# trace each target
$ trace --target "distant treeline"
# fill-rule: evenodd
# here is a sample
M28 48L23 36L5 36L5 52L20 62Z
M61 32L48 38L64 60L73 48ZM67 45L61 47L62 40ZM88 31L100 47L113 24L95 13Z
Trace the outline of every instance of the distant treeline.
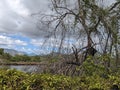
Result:
M33 56L23 55L19 55L17 54L13 56L8 53L4 52L4 49L2 48L0 48L0 57L2 60L16 62L22 61L27 62L35 62L48 61L48 60L54 62L52 61L56 61L58 58L59 57L55 56L53 58L51 54L47 55L37 55Z

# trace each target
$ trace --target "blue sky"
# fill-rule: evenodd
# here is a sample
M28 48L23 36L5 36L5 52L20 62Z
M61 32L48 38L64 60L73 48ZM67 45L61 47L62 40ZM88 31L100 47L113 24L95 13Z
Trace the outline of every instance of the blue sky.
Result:
M36 13L40 11L44 12L43 13L48 10L47 7L48 3L47 0L35 0L37 1L31 0L0 0L0 47L3 48L15 49L16 50L25 52L30 53L38 53L36 54L42 53L46 53L45 48L45 46L43 51L43 48L40 46L42 46L43 40L44 39L43 36L40 31L36 26L37 19L36 21L31 15L32 13Z
M25 52L30 53L37 53L35 54L44 53L48 53L48 51L50 51L53 46L53 44L55 40L52 38L51 37L51 41L47 41L49 42L43 45L43 43L45 40L43 36L46 34L45 28L42 30L38 29L36 26L37 21L36 18L32 17L31 14L34 13L40 12L43 13L51 13L51 12L48 7L49 2L47 1L49 0L0 0L0 48L5 48L14 49L16 50ZM109 2L110 4L114 2L114 0L106 0L108 5ZM71 39L69 42L71 46L73 42L74 44L75 42L75 41ZM65 45L68 44L66 39ZM59 40L58 41L59 43ZM56 46L57 48L57 45Z

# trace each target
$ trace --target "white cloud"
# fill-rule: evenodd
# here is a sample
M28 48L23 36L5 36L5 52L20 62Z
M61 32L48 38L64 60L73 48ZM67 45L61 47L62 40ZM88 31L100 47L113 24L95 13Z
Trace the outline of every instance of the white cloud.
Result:
M16 50L24 52L28 51L26 52L29 53L34 53L34 50L32 48L22 47L20 48L22 49L20 49L16 47Z
M2 35L0 35L0 45L17 45L26 46L28 44L25 42L17 39L13 39L13 38Z
M28 16L30 14L28 9L21 3L21 0L7 0L7 2L10 8L15 12L23 16L24 18L24 16Z
M14 40L13 42L17 45L21 45L26 46L28 44L26 42L19 40Z
M48 29L43 27L40 31L36 26L36 22L37 22L36 18L30 16L30 14L35 13L41 12L42 13L51 13L50 8L48 8L49 2L49 0L0 0L0 33L11 33L9 34L14 33L12 34L18 33L23 34L25 36L29 37L33 39L34 38L41 38L42 36L42 38L46 35L45 28L46 30ZM109 1L110 4L114 2L116 0L109 0ZM106 1L107 2L108 0Z
M35 46L40 46L38 47L42 46L45 40L43 39L32 39L30 43Z
M38 3L39 0L31 2L24 0L26 1L22 0L0 0L0 33L3 34L1 33L14 34L19 33L19 34L32 38L41 37L44 35L42 34L41 33L39 29L38 31L38 28L36 26L36 20L32 17L30 15L33 11L32 7L33 8L34 6L34 11L36 7L37 11L35 12L39 12L36 6L37 3L37 6L41 5L41 3ZM28 7L26 6L30 3L31 3L30 7Z
M59 48L60 47L61 39L49 38L49 39L45 41L45 39L32 39L31 42L32 45L40 47L53 48L54 47ZM71 48L72 46L72 44L76 44L74 39L71 38L70 40L68 39L64 40L62 46L64 48L69 48L67 47Z

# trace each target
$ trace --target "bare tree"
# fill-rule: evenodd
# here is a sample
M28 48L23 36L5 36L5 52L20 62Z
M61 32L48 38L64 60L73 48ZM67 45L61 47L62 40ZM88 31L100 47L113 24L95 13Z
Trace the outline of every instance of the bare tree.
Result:
M97 51L95 47L93 46L99 45L100 50L100 52L101 50L103 55L108 54L115 54L111 52L115 52L116 54L116 67L118 62L118 57L119 49L118 51L119 41L118 37L120 34L119 24L120 22L120 13L119 15L120 7L120 1L116 1L113 5L107 7L103 7L98 3L101 1L103 2L103 0L55 0L51 0L51 9L53 12L53 14L47 15L43 15L43 17L39 21L45 24L50 28L52 28L47 31L51 33L46 37L52 37L56 38L60 40L59 45L59 52L64 46L64 40L67 38L72 38L77 41L78 40L82 40L80 39L84 38L87 40L84 42L80 42L87 44L81 47L86 49L86 54L84 55L85 59L90 55L94 56L94 55ZM72 48L71 46L76 62L80 61L79 60L79 53L81 49L74 47ZM108 68L110 65L110 61L108 61ZM116 50L113 50L113 46L114 48ZM79 65L79 63L76 64ZM101 45L101 49L100 47Z

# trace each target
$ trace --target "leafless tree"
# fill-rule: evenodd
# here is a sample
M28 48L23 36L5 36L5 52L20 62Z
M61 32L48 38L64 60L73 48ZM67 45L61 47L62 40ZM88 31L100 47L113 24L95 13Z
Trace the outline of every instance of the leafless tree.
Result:
M119 51L118 49L120 40L119 39L120 31L119 27L120 21L120 13L119 15L120 7L120 1L116 1L115 3L110 6L106 7L102 7L99 3L101 1L103 2L103 0L49 0L51 1L51 9L53 12L53 14L45 15L40 19L40 22L46 24L50 29L47 31L51 33L47 36L48 38L52 37L60 40L59 43L59 53L64 46L64 42L66 38L72 38L77 41L78 40L82 40L80 39L85 38L85 42L81 42L79 43L84 43L87 45L83 45L81 50L77 45L75 47L71 47L76 61L77 63L79 60L79 52L85 48L86 50L86 55L84 55L85 59L90 55L94 56L95 52L97 51L95 47L94 46L98 45L103 55L108 54L112 55L113 54L115 53L116 59L116 65L117 67L119 60L119 56L118 58ZM108 66L110 66L110 61L108 61ZM79 65L79 63L76 64Z

